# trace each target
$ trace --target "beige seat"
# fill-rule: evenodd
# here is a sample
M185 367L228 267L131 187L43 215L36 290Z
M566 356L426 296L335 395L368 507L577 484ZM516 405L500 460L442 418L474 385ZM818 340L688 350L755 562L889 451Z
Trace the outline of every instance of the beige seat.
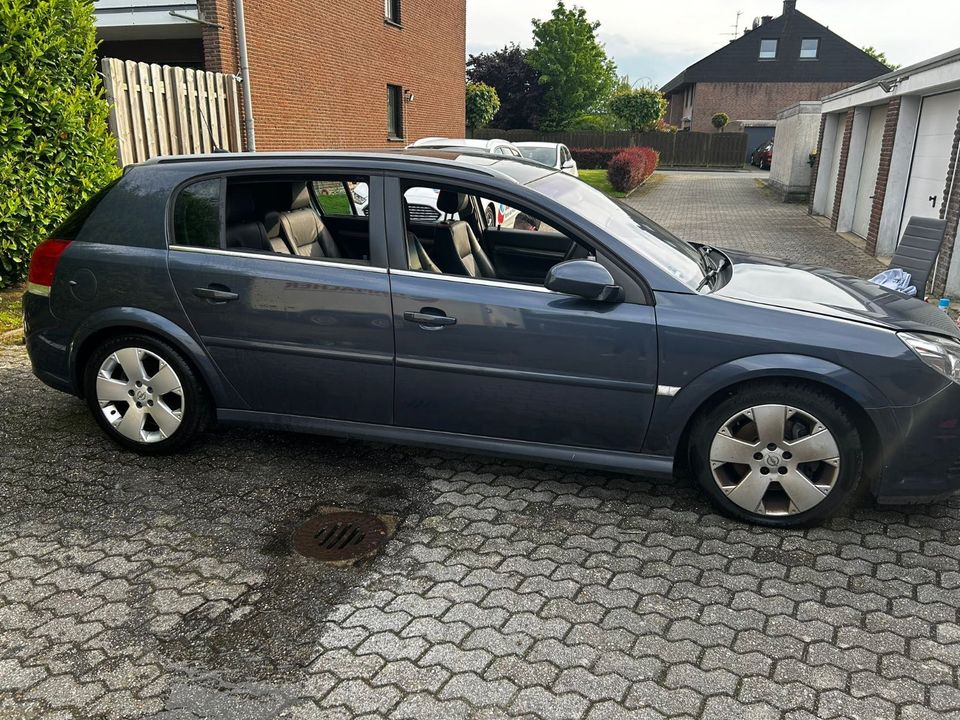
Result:
M339 258L344 257L333 236L325 226L321 216L313 206L306 183L297 183L292 186L292 201L289 211L279 212L279 234L292 253L299 256L319 258Z

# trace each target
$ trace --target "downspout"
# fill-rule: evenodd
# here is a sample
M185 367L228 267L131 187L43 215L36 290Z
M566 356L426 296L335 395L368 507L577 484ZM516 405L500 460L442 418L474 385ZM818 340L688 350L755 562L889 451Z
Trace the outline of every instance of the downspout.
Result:
M247 151L256 151L254 121L246 39L243 0L234 0L236 23L236 30L243 99L245 132L247 144Z

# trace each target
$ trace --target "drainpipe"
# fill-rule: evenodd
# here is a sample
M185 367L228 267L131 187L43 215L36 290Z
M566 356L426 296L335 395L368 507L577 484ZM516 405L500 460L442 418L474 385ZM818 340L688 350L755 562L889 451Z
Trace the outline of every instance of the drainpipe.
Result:
M252 97L247 51L244 14L243 0L234 0L236 23L236 29L244 109L245 132L247 143L247 151L256 151Z

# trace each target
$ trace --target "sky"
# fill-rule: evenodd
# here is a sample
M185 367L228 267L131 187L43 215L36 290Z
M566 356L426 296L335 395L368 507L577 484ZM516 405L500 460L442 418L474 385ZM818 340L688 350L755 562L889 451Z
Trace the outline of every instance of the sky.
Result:
M568 0L567 4L577 4L586 9L589 18L600 22L599 36L620 71L638 84L661 86L692 64L730 41L739 9L741 13L739 30L761 15L779 16L782 12L782 0ZM891 62L905 66L960 47L960 0L847 0L798 0L796 8L859 47L871 45L885 52ZM467 54L495 50L513 41L525 47L532 45L531 18L547 18L557 0L467 0Z

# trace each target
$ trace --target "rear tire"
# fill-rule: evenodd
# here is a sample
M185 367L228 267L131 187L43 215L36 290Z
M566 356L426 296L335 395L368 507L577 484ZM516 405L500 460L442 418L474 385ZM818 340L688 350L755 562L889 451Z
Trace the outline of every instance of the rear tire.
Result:
M204 384L182 355L166 343L146 335L130 334L107 339L91 353L84 368L83 381L85 398L93 417L110 439L125 449L144 455L155 455L175 452L196 438L208 424L212 415L210 400Z
M831 395L815 387L802 384L771 384L748 386L713 407L705 409L692 428L689 449L690 468L704 491L722 511L738 519L760 525L782 528L803 527L818 523L841 512L864 497L866 486L863 469L863 445L855 424L845 407Z

